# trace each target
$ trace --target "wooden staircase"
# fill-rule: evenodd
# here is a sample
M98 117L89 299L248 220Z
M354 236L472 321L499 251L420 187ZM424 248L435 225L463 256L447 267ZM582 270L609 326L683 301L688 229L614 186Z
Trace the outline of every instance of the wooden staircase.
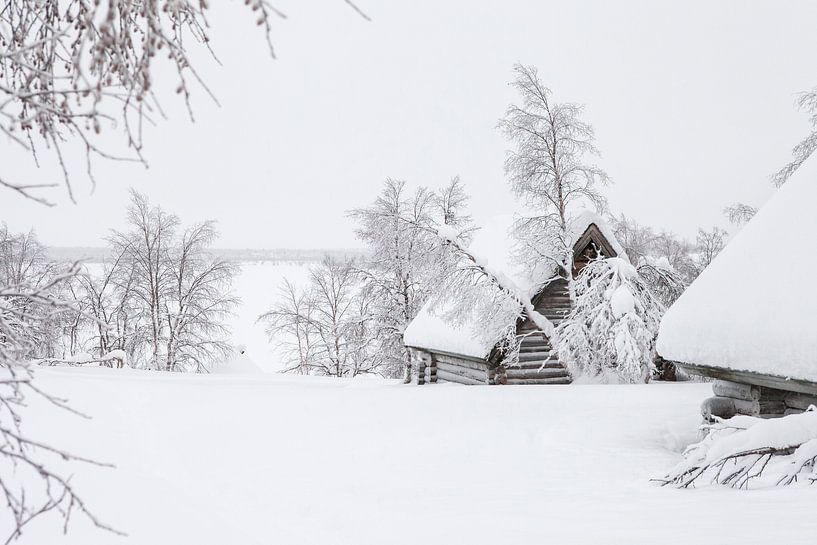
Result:
M533 332L522 339L518 357L518 363L511 365L504 365L497 372L496 382L502 384L569 384L571 380L565 368L558 360L549 342L541 333Z
M529 318L518 324L517 335L522 337L517 364L501 364L497 370L494 382L498 384L567 384L571 382L569 375L554 353L549 342ZM562 279L553 282L534 299L534 308L549 320L555 327L570 313L571 305L567 282Z

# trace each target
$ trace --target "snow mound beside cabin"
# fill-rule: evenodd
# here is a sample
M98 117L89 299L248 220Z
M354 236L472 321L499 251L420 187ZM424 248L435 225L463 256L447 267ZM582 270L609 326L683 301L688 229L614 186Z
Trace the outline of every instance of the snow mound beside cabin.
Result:
M817 164L812 160L808 171L799 172L773 196L669 309L663 319L657 342L658 353L668 360L817 381L817 291L814 287L817 258L813 237L817 227L817 214L814 210L817 193Z
M230 358L224 362L214 366L210 373L215 374L260 374L264 372L261 369L247 354L246 346L242 345L238 345Z

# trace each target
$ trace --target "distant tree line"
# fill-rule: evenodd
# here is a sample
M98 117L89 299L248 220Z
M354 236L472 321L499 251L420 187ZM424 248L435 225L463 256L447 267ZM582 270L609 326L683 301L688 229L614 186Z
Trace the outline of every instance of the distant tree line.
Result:
M23 314L30 322L24 330L30 337L26 356L43 364L72 363L97 363L157 370L206 372L230 353L229 332L224 321L239 301L231 294L231 282L237 271L234 264L214 256L208 251L217 235L214 223L209 221L182 227L177 217L150 203L142 194L132 191L127 213L128 230L113 231L108 238L109 256L100 264L73 264L73 274L61 278L64 268L47 258L46 250L33 233L12 235L4 225L0 229L0 285L51 286L48 294L66 303L58 312L31 302Z

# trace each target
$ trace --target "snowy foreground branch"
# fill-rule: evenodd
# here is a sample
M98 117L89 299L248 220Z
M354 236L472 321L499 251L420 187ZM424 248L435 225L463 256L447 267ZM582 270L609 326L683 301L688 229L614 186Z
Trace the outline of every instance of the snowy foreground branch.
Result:
M34 362L30 357L41 335L40 330L43 323L59 314L76 312L72 304L55 296L53 291L78 273L75 265L63 274L56 274L50 281L38 286L20 283L0 286L0 496L6 505L0 512L0 528L9 532L5 544L15 540L32 521L48 513L57 513L63 518L65 531L73 514L79 512L96 526L116 533L120 533L102 522L89 509L64 472L65 463L77 462L109 467L109 465L76 455L28 436L23 429L23 409L34 399L40 399L57 407L84 416L69 407L67 401L43 391L34 382Z
M740 415L729 419L717 419L714 423L701 427L706 434L703 440L689 447L684 454L684 460L664 477L656 480L662 484L683 488L693 487L700 484L717 484L739 489L757 488L778 485L788 485L798 482L814 483L817 479L815 464L817 460L817 409L813 405L806 412L773 419L764 419Z
M84 157L87 175L93 180L92 161L99 158L147 163L143 154L144 125L152 125L165 116L159 98L168 83L184 101L190 117L194 117L190 98L195 83L217 102L192 62L190 45L195 44L216 58L211 43L207 1L171 0L164 2L132 2L127 0L46 2L35 0L17 0L4 3L0 13L0 134L33 154L36 163L39 155L48 155L59 167L69 194L73 200L70 172L74 169L72 156ZM261 28L272 58L271 19L287 17L266 0L245 0L256 25ZM43 204L52 204L35 192L55 184L18 183L0 176L0 189L4 188ZM111 132L122 133L125 154L111 148ZM367 15L351 0L343 1L365 19Z

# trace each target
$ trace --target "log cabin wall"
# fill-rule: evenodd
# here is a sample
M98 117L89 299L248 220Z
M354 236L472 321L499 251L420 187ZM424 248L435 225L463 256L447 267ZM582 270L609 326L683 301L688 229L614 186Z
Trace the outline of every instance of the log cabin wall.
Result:
M766 418L770 418L803 412L811 405L817 405L817 396L767 387L726 380L718 379L713 382L713 396L704 401L701 408L702 415L706 421L714 421L713 417L730 418L738 414Z
M416 377L417 384L429 384L439 382L453 382L472 385L481 384L492 384L497 366L486 361L473 358L466 358L451 354L446 354L416 349L412 349L413 360L417 370Z
M436 381L452 382L475 385L482 384L489 384L493 383L495 369L486 361L473 360L451 355L434 353L433 356L435 367Z

